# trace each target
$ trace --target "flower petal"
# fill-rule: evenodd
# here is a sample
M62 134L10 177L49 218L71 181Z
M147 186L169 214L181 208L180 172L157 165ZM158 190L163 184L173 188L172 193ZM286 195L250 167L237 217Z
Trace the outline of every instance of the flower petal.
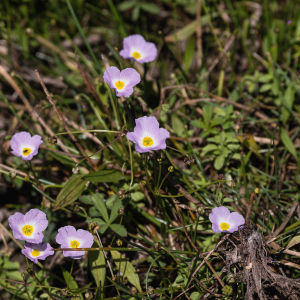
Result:
M141 80L140 74L134 69L132 68L127 68L123 70L122 69L120 76L120 81L122 81L124 82L126 87L132 87L140 82Z
M113 66L112 67L108 67L105 71L103 77L104 81L108 83L111 89L116 89L115 82L120 80L120 73L121 73L119 69Z

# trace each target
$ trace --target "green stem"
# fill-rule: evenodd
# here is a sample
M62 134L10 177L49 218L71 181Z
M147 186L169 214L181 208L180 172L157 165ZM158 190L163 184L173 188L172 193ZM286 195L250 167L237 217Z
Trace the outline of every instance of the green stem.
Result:
M126 136L126 138L128 143L129 153L130 160L131 172L131 181L129 186L125 193L130 190L131 187L133 183L133 164L132 155L130 142Z
M98 132L113 133L119 133L122 131L118 131L104 130L82 130L82 131L66 132L65 132L54 134L53 138L55 136L70 134L70 133L74 134L78 133L93 132Z
M164 182L170 173L171 172L168 172L163 179L158 189L159 190L160 190Z
M69 275L67 286L67 290L69 287L70 279L72 275L74 264L74 259L72 259L72 263L71 268Z

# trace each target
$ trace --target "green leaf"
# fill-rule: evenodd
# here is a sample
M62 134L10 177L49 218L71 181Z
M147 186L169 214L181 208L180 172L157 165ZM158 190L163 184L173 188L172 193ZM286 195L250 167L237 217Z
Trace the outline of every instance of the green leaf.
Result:
M284 95L284 99L282 109L282 120L284 124L286 124L290 116L290 113L292 109L294 103L295 97L295 91L292 86L292 84L289 84L286 90Z
M109 222L109 218L106 206L104 202L104 199L103 194L102 194L97 193L93 195L92 198L91 197L94 206L98 211L106 222L106 223L110 224Z
M195 46L196 42L194 37L191 37L187 44L184 54L184 58L185 70L188 71L190 69L193 59L195 51Z
M143 10L153 14L156 14L160 12L160 8L156 5L152 3L140 3L140 8Z
M270 83L266 83L264 84L259 88L259 92L261 93L269 91L272 89L272 84Z
M184 125L178 116L174 114L171 115L171 120L172 128L178 136L182 136L184 131Z
M75 280L71 274L70 276L70 273L62 267L61 268L66 284L70 283L68 284L70 285L68 285L70 289L74 290L78 289L78 285L76 281ZM80 299L84 300L83 299L83 298L81 294L80 295Z
M193 300L199 300L201 298L201 294L198 292L194 292L190 295L190 299Z
M91 217L100 217L101 215L101 213L93 206L89 208L88 215Z
M291 139L286 130L282 127L280 129L280 136L282 141L284 145L287 149L295 158L298 161L297 153L294 145Z
M122 205L122 201L120 199L116 199L114 202L113 206L112 206L109 222L112 223L118 216L118 211Z
M207 128L206 127L205 123L199 120L193 120L190 122L190 126L191 125L198 128L203 129Z
M300 243L300 235L298 236L293 237L289 243L286 247L286 249L288 249L294 246L295 245Z
M213 151L219 148L218 147L216 144L209 144L205 146L202 150L201 156L202 155L204 155L208 152Z
M259 77L258 81L261 83L265 83L269 82L273 79L274 75L271 73L267 74L263 74L263 75Z
M215 159L214 166L216 170L220 170L223 166L225 161L225 158L222 154L220 155Z
M79 201L85 204L93 205L92 204L92 200L91 199L92 195L83 195L79 197Z
M82 175L73 175L70 179L65 185L58 195L54 206L53 211L66 207L66 206L71 204L77 200L82 193L86 185L87 181L88 180L82 179Z
M135 5L135 1L125 1L127 2L123 2L118 5L118 9L121 11L123 11L127 10Z
M203 115L204 121L207 127L210 124L213 112L213 106L210 104L206 104L205 106L204 104L203 111Z
M132 12L132 20L135 21L139 18L140 10L140 6L136 4Z
M139 191L131 193L131 199L136 202L137 202L145 198L145 197L144 193L143 193Z
M127 236L127 232L124 226L120 224L112 224L111 223L110 228L119 235L123 237Z
M118 198L116 194L111 195L108 199L107 199L105 203L107 207L107 208L112 209L112 208L114 204L114 203Z
M83 176L82 179L94 182L118 182L124 179L128 179L129 177L116 170L112 169L110 170L102 170Z
M126 258L122 256L120 252L116 251L110 251L113 258L114 262L119 270L123 273L122 274L126 276L129 282L137 288L139 292L142 292L142 289L140 283L139 277L137 273L135 268L132 265Z
M103 251L89 251L88 253L88 257L89 265L91 272L95 280L97 287L102 287L105 285L106 273L106 263ZM95 238L94 243L92 246L94 248L101 248L99 243ZM103 292L105 291L101 288L102 294L102 296L104 296Z

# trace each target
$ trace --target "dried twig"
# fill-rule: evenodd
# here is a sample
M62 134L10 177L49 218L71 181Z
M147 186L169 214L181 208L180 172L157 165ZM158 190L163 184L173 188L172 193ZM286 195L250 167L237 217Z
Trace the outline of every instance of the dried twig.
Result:
M269 242L274 241L277 236L285 227L289 221L296 209L299 203L298 202L294 202L293 207L292 205L291 209L286 217L280 226L274 233L270 234L269 238L267 242L267 243L271 243Z
M248 225L250 221L250 216L253 204L255 193L256 192L252 191L250 197L250 199L247 212L246 216L245 223Z

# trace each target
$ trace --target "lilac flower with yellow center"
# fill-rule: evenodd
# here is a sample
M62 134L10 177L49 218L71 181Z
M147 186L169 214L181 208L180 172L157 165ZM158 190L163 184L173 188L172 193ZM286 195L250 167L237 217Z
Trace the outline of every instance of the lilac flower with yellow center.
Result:
M120 96L129 97L133 92L133 87L141 81L141 79L140 75L137 71L132 68L128 68L121 71L118 68L114 67L108 67L105 71L103 78L105 82L107 82L111 88L116 90L116 94L119 98Z
M61 248L74 248L72 249L81 248L90 248L94 242L94 238L92 234L85 230L80 229L76 231L76 229L72 226L67 226L59 228L56 238L56 242L60 244L61 244ZM80 259L85 253L85 251L63 251L63 256L68 257L75 259Z
M134 60L140 63L145 63L153 61L156 58L157 54L157 49L154 43L148 42L146 42L144 38L140 35L136 34L137 35L133 35L126 37L123 41L123 45L124 49L120 51L120 55L124 58Z
M28 258L36 264L38 263L38 260L45 260L45 258L49 256L54 254L54 250L52 250L52 248L49 243L42 244L42 243L37 244L29 243L25 243L24 248L21 252Z
M213 208L211 213L209 215L209 219L212 223L212 230L217 233L225 232L226 233L231 233L238 230L238 226L242 225L246 222L243 216L236 212L234 212L230 213L229 209L223 206Z
M19 132L14 135L11 140L11 147L13 151L10 152L16 156L20 157L24 160L31 160L38 152L39 147L43 142L41 136L37 135L35 135L31 137L30 133L26 132Z
M159 128L159 124L154 116L149 117L145 116L134 120L136 121L136 125L133 132L127 133L127 138L131 141L135 143L135 148L137 152L142 153L148 152L151 150L161 150L166 148L166 139L170 137L170 133L164 128Z
M32 209L24 215L18 212L8 218L9 224L13 232L13 236L17 239L24 240L30 243L35 243L37 244L42 242L44 236L42 232L46 229L48 225L48 221L46 217L46 214L38 209Z

